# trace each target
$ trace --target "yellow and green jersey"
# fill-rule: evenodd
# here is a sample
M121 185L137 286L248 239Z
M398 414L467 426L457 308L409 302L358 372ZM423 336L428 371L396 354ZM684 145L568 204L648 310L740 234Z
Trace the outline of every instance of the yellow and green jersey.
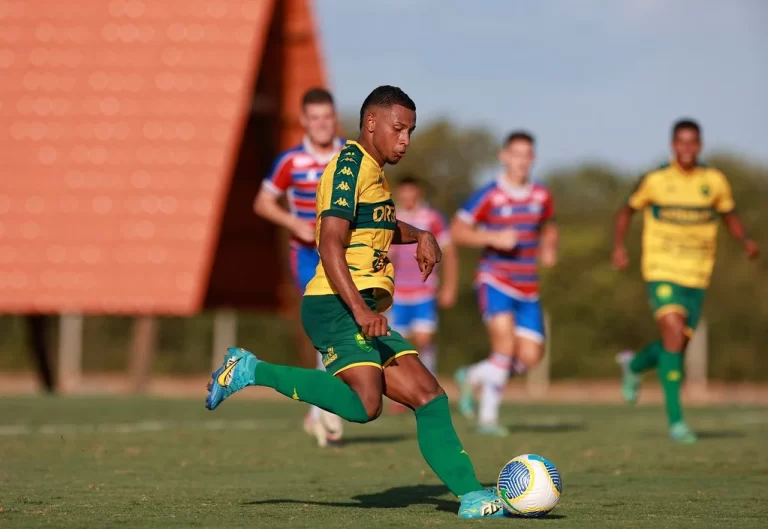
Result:
M394 288L394 268L387 256L396 228L395 208L388 183L382 168L357 142L348 141L345 147L328 165L323 173L317 188L316 215L317 219L316 240L319 247L319 235L323 219L327 217L338 217L350 221L349 231L345 243L346 261L354 283L359 290L373 289L378 311L382 312L391 307ZM314 276L306 288L305 296L338 294L320 262L317 267Z
M628 200L628 205L635 210L644 210L642 271L645 281L665 281L692 288L708 288L715 258L719 215L733 211L734 203L729 183L724 175L716 169L699 165L689 174L673 162L643 176Z

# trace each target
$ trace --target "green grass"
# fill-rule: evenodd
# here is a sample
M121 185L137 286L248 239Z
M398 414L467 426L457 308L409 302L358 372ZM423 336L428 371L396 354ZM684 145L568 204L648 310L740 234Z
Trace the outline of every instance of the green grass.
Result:
M0 528L249 528L456 528L474 525L456 519L457 502L440 484L420 457L415 440L413 416L385 417L367 426L348 426L349 445L341 450L319 451L299 428L305 407L291 402L259 402L233 399L214 413L204 411L203 402L106 398L0 399ZM567 406L505 407L505 419L516 432L509 439L484 439L473 436L464 420L454 418L481 480L492 483L502 464L515 455L531 452L549 457L562 472L564 487L561 503L550 517L540 520L490 520L473 523L488 526L524 525L549 528L714 527L765 528L768 491L768 413L764 408L693 409L688 417L704 439L694 447L679 447L667 441L662 411L658 408Z

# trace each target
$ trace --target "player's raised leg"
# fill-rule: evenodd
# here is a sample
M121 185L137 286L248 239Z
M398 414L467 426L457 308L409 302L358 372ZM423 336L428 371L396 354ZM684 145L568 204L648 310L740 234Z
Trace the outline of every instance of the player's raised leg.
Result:
M459 514L460 518L504 517L504 510L495 491L485 489L476 477L470 457L464 449L452 423L447 397L435 378L420 361L417 355L406 351L394 352L407 346L402 337L393 335L390 340L385 340L382 349L383 359L386 354L391 355L384 369L384 391L389 398L414 410L419 447L426 462L448 489L461 500Z

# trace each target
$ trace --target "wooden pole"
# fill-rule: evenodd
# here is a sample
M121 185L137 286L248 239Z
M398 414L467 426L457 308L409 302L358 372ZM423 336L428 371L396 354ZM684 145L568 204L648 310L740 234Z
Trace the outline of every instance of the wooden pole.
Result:
M707 386L708 372L708 323L703 317L689 343L686 351L685 360L686 381L694 391L705 391Z
M82 374L82 348L83 318L81 314L73 313L75 314L61 314L59 321L60 330L59 335L59 350L58 379L60 387L65 391L70 388L75 387L80 383Z
M527 391L530 395L538 397L544 395L547 391L550 383L551 341L551 323L549 313L545 311L544 314L545 336L544 353L539 365L529 371L526 380L526 387Z
M139 316L134 320L131 352L129 362L129 376L132 388L134 392L141 393L145 392L149 387L151 379L151 373L155 352L157 328L156 318L153 316Z
M237 340L237 313L233 310L224 309L215 311L213 326L213 334L212 367L214 371L221 366L223 357L228 347L236 346Z

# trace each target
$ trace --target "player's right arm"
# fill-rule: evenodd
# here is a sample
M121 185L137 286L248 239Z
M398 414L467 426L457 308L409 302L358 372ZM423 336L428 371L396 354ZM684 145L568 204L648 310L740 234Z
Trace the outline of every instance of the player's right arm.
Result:
M311 224L304 221L283 208L279 200L291 184L290 168L287 157L283 154L275 163L272 169L262 185L254 201L254 210L256 214L275 224L286 228L296 237L304 242L311 243L315 241L315 231Z
M488 198L488 189L484 188L474 194L453 218L451 225L451 238L454 243L461 246L485 248L490 247L502 250L511 250L518 244L517 233L512 228L492 231L482 229L479 225L487 219L490 204Z
M327 167L321 179L318 200L322 206L318 250L325 274L353 315L354 319L366 336L371 337L388 335L388 325L385 317L369 308L354 283L347 264L345 247L348 243L350 223L355 220L359 193L358 178L359 164L335 162Z
M629 258L625 243L626 235L630 226L632 217L635 211L646 207L651 201L650 189L647 174L640 178L628 199L621 207L616 214L614 220L614 241L612 255L613 266L619 270L625 270L629 264Z

